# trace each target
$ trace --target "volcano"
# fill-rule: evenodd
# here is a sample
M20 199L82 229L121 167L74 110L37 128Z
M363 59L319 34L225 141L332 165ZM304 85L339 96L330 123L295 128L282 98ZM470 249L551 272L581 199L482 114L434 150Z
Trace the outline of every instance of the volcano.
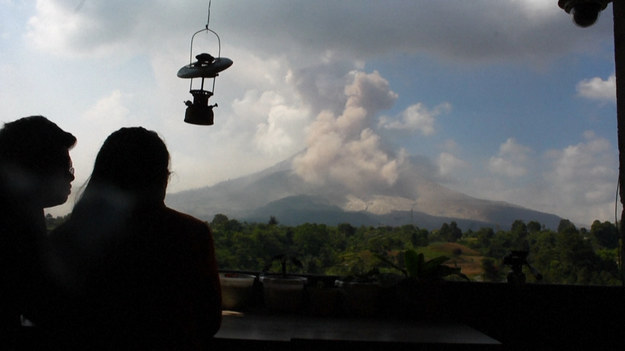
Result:
M515 220L536 221L548 228L556 229L561 219L555 215L537 211L505 202L485 200L472 197L439 184L428 177L416 166L421 160L415 159L402 169L396 182L388 186L355 191L344 184L326 182L321 184L306 181L293 170L293 157L259 172L206 187L168 194L166 200L169 206L210 222L215 214L222 214L240 221L255 222L267 222L273 215L281 224L294 225L306 223L321 223L329 225L348 223L355 226L367 225L385 225L396 226L410 224L430 230L439 228L444 223L456 222L460 228L476 230L483 227L508 229Z

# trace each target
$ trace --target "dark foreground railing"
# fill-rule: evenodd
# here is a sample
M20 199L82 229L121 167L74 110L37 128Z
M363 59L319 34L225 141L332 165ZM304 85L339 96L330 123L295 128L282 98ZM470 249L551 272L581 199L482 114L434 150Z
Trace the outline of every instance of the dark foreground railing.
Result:
M558 350L580 349L625 350L625 289L621 287L530 284L516 286L504 283L450 282L412 286L408 289L395 286L365 287L360 292L350 291L350 287L335 288L332 284L338 277L308 276L300 309L293 311L273 310L263 303L263 285L256 285L256 293L247 312L292 313L302 315L344 318L358 317L363 318L394 318L423 321L452 320L466 324L501 342L509 349L535 349Z

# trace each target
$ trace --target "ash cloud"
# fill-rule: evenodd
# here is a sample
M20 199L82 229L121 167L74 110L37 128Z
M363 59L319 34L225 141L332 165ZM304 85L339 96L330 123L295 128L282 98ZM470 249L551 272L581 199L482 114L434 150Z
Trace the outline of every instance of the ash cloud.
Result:
M338 184L353 192L360 193L378 188L389 188L397 182L402 165L406 162L406 156L404 152L395 153L386 149L381 138L372 128L374 117L379 111L391 107L398 95L390 89L388 82L378 72L368 73L354 71L349 74L351 81L344 89L345 102L343 111L339 114L327 110L320 112L307 131L307 149L293 160L293 167L296 173L305 180L320 185Z

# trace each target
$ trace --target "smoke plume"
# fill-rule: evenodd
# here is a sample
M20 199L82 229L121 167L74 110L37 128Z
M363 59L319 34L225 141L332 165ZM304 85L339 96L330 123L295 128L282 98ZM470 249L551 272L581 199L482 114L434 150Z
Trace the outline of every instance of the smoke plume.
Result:
M307 150L293 160L293 167L296 173L305 180L320 185L340 185L353 192L360 194L372 189L387 188L393 186L399 177L399 170L405 158L401 152L397 155L385 149L380 136L373 130L374 118L378 112L392 106L398 95L390 90L389 83L376 71L369 73L355 71L350 73L351 79L344 89L344 110L339 115L327 110L319 113L307 131Z

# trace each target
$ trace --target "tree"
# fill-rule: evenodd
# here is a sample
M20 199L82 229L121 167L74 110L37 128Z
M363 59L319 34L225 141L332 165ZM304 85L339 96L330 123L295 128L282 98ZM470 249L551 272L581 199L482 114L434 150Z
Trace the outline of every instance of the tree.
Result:
M528 230L526 224L521 220L515 220L512 225L510 233L511 239L511 249L516 250L520 250L525 251L529 250L529 245L527 240L528 234Z
M281 254L290 254L284 244L286 237L280 230L280 227L273 225L256 225L253 230L250 240L251 252L258 262L264 262L269 258Z
M501 269L495 265L495 260L491 258L483 258L482 263L483 277L484 281L497 282L501 281Z
M64 216L60 216L54 217L49 213L45 215L45 221L47 230L50 231L54 229L66 221L71 215L72 214L68 214Z
M577 232L577 230L575 226L570 220L566 219L561 219L558 226L557 231L559 233L570 233Z
M527 225L527 230L529 234L536 233L542 230L542 226L539 222L535 221L529 221Z
M224 227L229 220L227 216L223 214L218 214L214 215L213 219L210 224L213 229L222 228Z
M453 220L450 224L444 223L441 227L439 233L442 239L449 242L455 242L461 238L462 236L462 232L460 228L458 228L457 223Z
M528 234L528 230L526 224L521 220L515 220L512 225L511 228L511 232L521 238L525 238Z
M276 217L274 216L270 216L270 218L268 222L269 225L277 225L279 223Z
M229 232L235 232L243 230L243 227L240 222L235 219L231 219L226 223L225 228L225 230Z
M327 226L323 224L313 224L308 223L295 227L293 234L293 242L296 248L298 255L309 255L318 256L324 247L331 243L330 233Z
M349 237L355 234L356 230L357 229L348 223L342 223L338 225L338 231L347 237Z
M480 248L487 248L491 245L491 241L495 234L492 228L488 227L484 227L479 229L476 233L477 242L477 246Z
M596 239L597 243L601 246L610 249L615 249L618 245L619 235L616 226L610 222L604 222L602 223L596 219L591 226L590 234Z
M325 269L338 263L338 256L337 251L345 247L343 236L337 235L335 230L323 224L314 224L306 223L293 228L293 246L295 254L303 263L308 273L316 273L314 274L324 273Z
M520 249L515 246L515 242L513 237L511 233L502 230L498 230L494 235L490 241L490 245L486 248L485 253L487 256L501 258L508 254L513 249Z
M417 247L426 246L429 244L428 235L428 231L424 229L414 228L414 230L411 234L410 239L410 241L413 247Z

